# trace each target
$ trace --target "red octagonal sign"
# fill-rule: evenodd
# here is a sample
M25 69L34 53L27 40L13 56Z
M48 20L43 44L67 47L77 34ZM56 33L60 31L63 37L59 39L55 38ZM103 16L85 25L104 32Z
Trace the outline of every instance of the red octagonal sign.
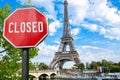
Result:
M48 32L48 25L46 16L44 15L34 8L26 8L22 9L18 9L11 14L10 16L5 19L4 24L4 29L3 34L4 38L8 40L15 48L22 48L35 47L37 45L47 36Z

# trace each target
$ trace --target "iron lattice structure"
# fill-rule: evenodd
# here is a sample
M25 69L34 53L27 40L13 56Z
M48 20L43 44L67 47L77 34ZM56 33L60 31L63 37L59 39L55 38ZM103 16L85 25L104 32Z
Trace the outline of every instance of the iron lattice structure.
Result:
M68 4L67 0L65 0L64 3L64 23L63 36L62 36L60 45L58 50L55 55L55 56L52 61L50 65L50 68L55 68L56 64L58 68L61 69L62 69L63 64L68 61L73 61L78 64L82 63L80 61L78 52L75 50L73 43L73 39L71 35L69 24L68 11L68 7L67 9Z

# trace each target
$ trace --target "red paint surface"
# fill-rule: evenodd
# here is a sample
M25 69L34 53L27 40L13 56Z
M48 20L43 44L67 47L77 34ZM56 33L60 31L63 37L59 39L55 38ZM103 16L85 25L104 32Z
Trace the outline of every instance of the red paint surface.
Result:
M4 38L8 40L15 48L20 48L35 47L37 45L47 36L48 32L48 27L47 20L45 16L46 15L44 15L37 10L33 8L26 8L24 9L18 9L5 19L4 23L4 27L3 34ZM31 32L27 33L29 32L19 33L13 33L15 32L11 33L9 31L9 27L10 29L9 24L11 22L16 22L17 24L16 29L19 30L20 30L20 23L22 22L26 22L24 23L29 22L42 22L43 24L43 32ZM12 25L11 28L12 30L16 27ZM38 28L37 24L36 26L36 30ZM32 28L32 26L29 27Z

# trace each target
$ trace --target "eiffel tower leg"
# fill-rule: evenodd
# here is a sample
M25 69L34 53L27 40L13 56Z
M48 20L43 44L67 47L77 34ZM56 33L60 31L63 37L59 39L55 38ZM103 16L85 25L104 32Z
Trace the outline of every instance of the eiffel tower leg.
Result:
M63 68L64 61L59 61L58 64L59 71L60 70L64 69Z
M74 46L72 42L73 41L70 41L69 46L71 51L72 51L76 50L74 48Z

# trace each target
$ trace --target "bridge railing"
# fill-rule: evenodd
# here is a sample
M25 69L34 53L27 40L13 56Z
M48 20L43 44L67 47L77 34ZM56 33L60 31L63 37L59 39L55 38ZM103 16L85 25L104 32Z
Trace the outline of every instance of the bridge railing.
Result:
M31 73L38 72L56 72L57 70L52 69L49 69L45 70L32 70L28 71Z

